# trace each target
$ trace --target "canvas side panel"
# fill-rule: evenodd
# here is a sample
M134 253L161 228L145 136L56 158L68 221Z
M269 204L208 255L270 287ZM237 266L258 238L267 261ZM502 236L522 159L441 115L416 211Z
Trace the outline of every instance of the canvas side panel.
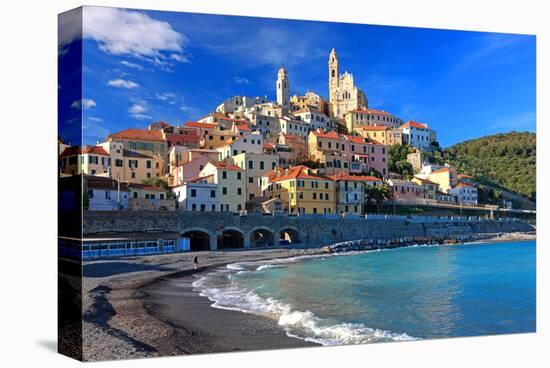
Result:
M58 349L60 353L79 360L83 359L82 336L82 205L83 199L80 148L82 144L82 8L77 8L58 15L58 170Z

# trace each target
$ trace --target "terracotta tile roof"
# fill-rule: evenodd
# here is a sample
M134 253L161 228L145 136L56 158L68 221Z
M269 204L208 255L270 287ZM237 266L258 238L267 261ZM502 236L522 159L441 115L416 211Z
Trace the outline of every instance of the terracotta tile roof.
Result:
M299 179L307 179L331 181L332 179L328 177L319 175L314 173L310 172L311 168L303 165L292 167L288 169L288 173L272 180L272 182L276 182L288 180Z
M202 123L198 122L188 121L183 124L184 127L198 128L209 129L213 129L217 127L219 125L216 123Z
M201 176L193 178L186 180L187 183L194 183L199 181L213 176L214 175L207 175L205 176Z
M278 174L281 175L284 173L285 169L281 167L278 167L274 169L269 171L268 171L261 175L263 177L267 177L268 179L268 181L272 182L277 176Z
M263 146L264 149L272 149L276 146L272 143L265 143Z
M235 165L228 164L222 161L217 161L213 162L209 162L217 168L220 169L236 171L240 171L244 170Z
M87 146L83 149L80 149L80 147L69 147L65 148L63 152L61 153L60 157L71 156L81 154L93 154L100 155L109 156L109 152L108 154L101 146Z
M475 179L474 177L466 174L460 173L462 174L458 174L458 178L461 179Z
M82 151L83 154L93 154L100 155L109 156L109 153L105 151L103 147L99 146L86 146Z
M236 124L236 128L239 130L246 131L251 131L251 128L247 125L249 124L244 123L243 124L237 125Z
M76 155L81 153L80 147L66 147L62 152L59 157L63 157Z
M323 129L319 129L311 132L315 135L315 136L323 138L337 139L341 138L340 137L337 133L333 131L326 132L325 133Z
M425 125L425 124L413 121L408 121L408 122L400 126L399 128L403 128L412 127L422 129L427 129L427 125Z
M165 141L165 140L161 131L153 130L142 129L130 128L117 133L112 134L107 137L111 138L124 139L140 141Z
M353 181L359 181L363 182L370 181L382 181L382 179L372 176L362 176L364 175L359 176L351 175L342 171L339 172L339 173L332 176L331 175L331 179L336 181L340 180Z
M344 138L353 143L360 144L366 144L370 143L370 140L368 138L358 137L360 136L343 135Z

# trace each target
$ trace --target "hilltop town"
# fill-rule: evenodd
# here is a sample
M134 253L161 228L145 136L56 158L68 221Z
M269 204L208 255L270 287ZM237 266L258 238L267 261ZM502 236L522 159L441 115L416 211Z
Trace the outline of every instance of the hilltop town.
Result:
M95 145L78 147L59 141L59 170L61 177L83 175L85 184L84 205L88 210L139 210L257 212L268 214L364 216L370 207L379 212L384 204L443 207L478 208L478 188L473 177L459 172L449 164L437 165L428 163L426 154L438 147L436 131L423 122L404 120L386 111L369 108L368 96L355 84L353 73L340 73L340 61L334 48L328 57L328 100L313 92L290 96L290 77L284 67L279 70L275 81L276 102L261 97L235 96L224 101L211 113L195 121L187 121L178 126L159 121L141 129L127 129L111 134ZM409 175L391 171L390 151L397 146L405 147L406 160L414 172Z

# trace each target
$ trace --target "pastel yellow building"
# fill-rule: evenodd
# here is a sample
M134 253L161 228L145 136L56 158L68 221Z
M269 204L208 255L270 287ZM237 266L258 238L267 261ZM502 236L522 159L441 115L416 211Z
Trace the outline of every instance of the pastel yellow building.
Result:
M61 173L71 175L75 175L83 173L87 175L100 176L105 176L109 178L111 161L109 153L104 150L102 146L86 146L82 149L75 147L66 147L60 155L59 160Z
M166 166L164 156L159 153L155 154L148 154L138 151L131 150L124 148L124 144L120 142L115 142L111 141L100 144L103 149L109 153L111 165L111 172L110 177L113 179L133 183L141 183L145 180L155 178L165 179L165 168Z
M384 126L364 126L364 127L355 128L354 132L360 136L364 138L368 138L388 146L397 145L402 145L403 141L402 132L401 130L396 128L394 129Z
M448 193L448 191L458 183L456 170L452 167L444 167L431 172L428 176L428 179L438 185L440 190L444 193Z
M245 173L243 169L233 164L229 164L224 162L219 161L217 162L209 162L200 173L198 177L208 177L208 182L217 183L218 201L220 207L219 210L223 211L238 212L245 209L246 195Z
M274 171L275 177L272 179L267 191L271 198L277 198L289 203L289 212L292 214L327 214L336 213L336 199L334 181L327 177L319 175L316 171L306 166L301 165L286 169L282 172L277 170Z
M235 165L241 168L245 172L246 192L246 196L247 200L251 200L255 197L261 196L261 176L268 171L275 169L279 162L279 155L274 154L256 153L241 153L234 156L231 159Z

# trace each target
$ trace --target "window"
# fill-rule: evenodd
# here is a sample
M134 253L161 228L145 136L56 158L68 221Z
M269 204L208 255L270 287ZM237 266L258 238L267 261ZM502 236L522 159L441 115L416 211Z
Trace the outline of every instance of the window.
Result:
M196 189L191 189L191 197L196 197Z
M197 207L195 203L193 203L192 206L192 211L196 211L196 207Z
M248 169L253 169L253 162L254 161L250 160L248 162Z
M215 198L216 196L216 192L215 190L211 190L210 192L210 196L211 198Z
M263 170L264 170L264 161L260 161L260 169Z
M237 188L237 193L238 195L242 195L242 188Z
M214 212L216 207L215 208L215 204L212 204L211 209L212 212Z
M149 160L147 160L146 163L146 168L150 169L152 166L152 162Z
M240 204L237 205L237 210L240 211L242 210L242 205Z
M111 192L106 190L105 193L105 199L106 199L110 200L111 198Z
M138 193L137 192L133 192L133 198L138 198Z
M227 195L227 187L223 187L222 189L222 193L223 195Z
M223 179L227 179L227 172L226 171L222 171L222 177Z
M135 172L132 172L131 174L131 178L135 178L136 177Z
M123 160L121 159L115 159L115 166L118 167L122 167L123 165Z
M151 174L149 171L147 174L147 178L151 178Z
M206 206L205 204L201 204L200 207L200 211L203 212L206 210Z
M164 198L165 200L164 195L162 192L160 195L159 193L159 198L163 200Z
M253 177L249 177L248 180L249 183L252 184L253 184L254 181L253 180L254 178Z
M241 180L242 176L241 172L237 172L237 179L240 180Z

